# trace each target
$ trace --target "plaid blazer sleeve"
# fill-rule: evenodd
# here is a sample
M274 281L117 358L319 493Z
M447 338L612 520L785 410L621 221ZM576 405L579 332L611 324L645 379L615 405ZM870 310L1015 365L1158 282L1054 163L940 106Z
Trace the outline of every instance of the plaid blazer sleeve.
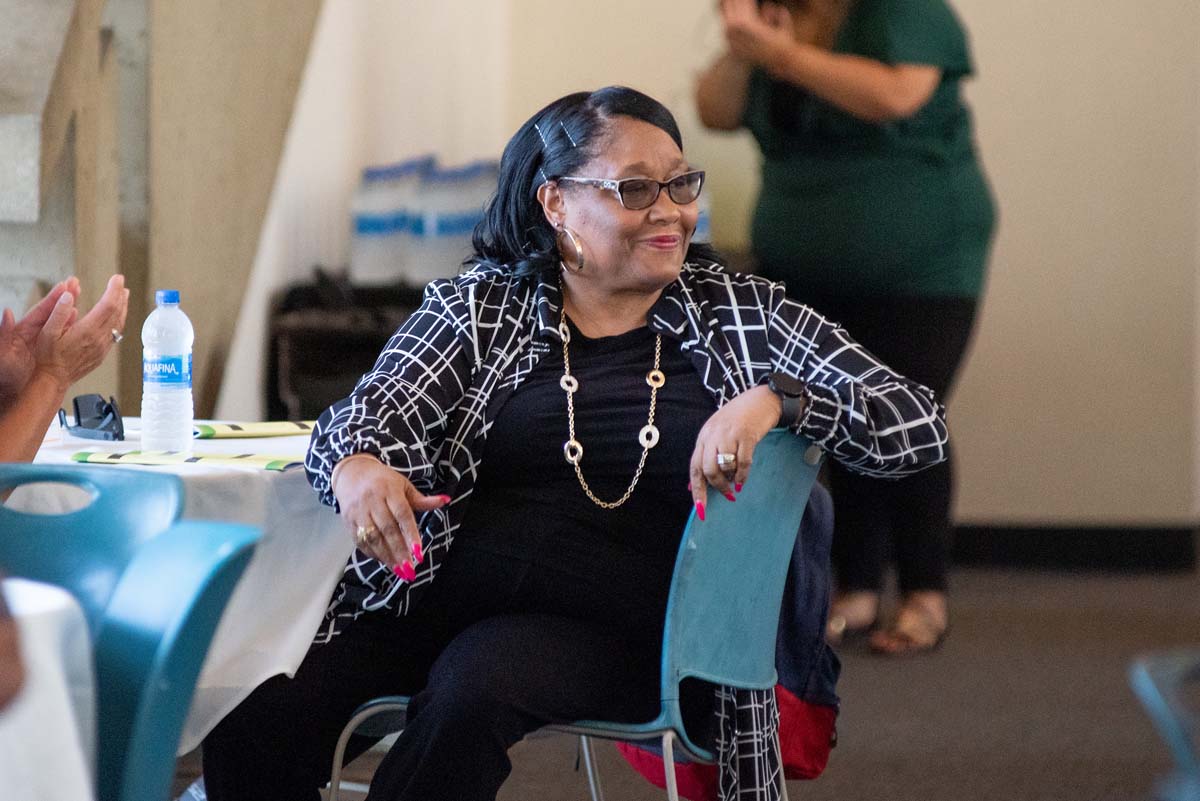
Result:
M431 283L426 289L422 305L393 334L371 370L360 379L350 396L327 409L319 418L313 433L305 464L309 480L323 503L337 506L329 484L333 466L350 454L365 452L377 455L384 463L405 474L421 490L433 486L436 453L444 437L450 413L459 405L470 384L473 360L468 352L471 330L469 313L453 282L444 280Z
M773 368L804 380L809 393L807 407L795 429L813 440L847 468L866 475L899 478L946 459L948 434L944 408L931 390L892 371L842 329L808 307L787 298L782 285L776 284L772 289L768 312L767 335Z

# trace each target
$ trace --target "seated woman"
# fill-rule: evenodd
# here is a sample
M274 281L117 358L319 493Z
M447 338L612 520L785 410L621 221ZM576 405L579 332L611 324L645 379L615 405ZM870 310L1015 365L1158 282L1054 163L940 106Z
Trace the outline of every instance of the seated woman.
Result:
M666 597L681 531L693 506L701 518L710 484L732 502L752 475L751 454L764 433L780 424L814 439L836 460L867 474L900 476L943 459L947 434L941 408L930 391L895 374L814 311L787 298L782 285L724 271L709 248L692 243L704 175L685 161L677 124L664 106L631 88L614 87L564 96L532 116L504 148L498 190L475 233L471 270L428 286L422 307L401 326L351 396L323 413L313 436L306 468L321 499L339 509L359 543L316 641L294 678L274 677L215 728L204 744L204 776L211 801L318 798L338 735L357 705L381 694L413 694L408 726L376 771L369 798L379 801L493 799L510 771L506 749L545 723L580 719L647 720L657 712L658 662Z

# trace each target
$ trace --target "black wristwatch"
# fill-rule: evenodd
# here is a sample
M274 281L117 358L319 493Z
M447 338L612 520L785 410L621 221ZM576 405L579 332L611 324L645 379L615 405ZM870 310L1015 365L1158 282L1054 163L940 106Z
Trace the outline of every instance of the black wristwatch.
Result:
M775 372L769 376L768 387L780 397L782 404L782 410L779 425L783 427L791 427L798 424L805 409L808 393L805 383L785 373Z

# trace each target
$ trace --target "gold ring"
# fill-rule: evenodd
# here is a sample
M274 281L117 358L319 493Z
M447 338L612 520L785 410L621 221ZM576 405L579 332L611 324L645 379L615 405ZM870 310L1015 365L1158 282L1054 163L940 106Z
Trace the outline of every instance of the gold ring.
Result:
M355 537L358 545L365 545L374 543L377 539L378 529L373 526L358 526Z
M726 453L718 453L716 456L716 463L719 469L726 471L730 468L735 468L737 459L736 454L724 452Z
M114 344L120 343L123 339L123 334L114 328L110 330L111 337Z

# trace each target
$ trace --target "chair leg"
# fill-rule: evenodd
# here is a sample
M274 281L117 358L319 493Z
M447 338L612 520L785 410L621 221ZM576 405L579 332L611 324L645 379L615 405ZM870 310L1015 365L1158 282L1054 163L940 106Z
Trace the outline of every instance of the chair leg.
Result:
M592 739L581 734L580 743L587 774L592 801L604 801L603 794L598 773L598 768L595 763L595 756Z
M785 773L781 747L780 734L777 728L773 738L773 743L779 768L779 777L780 795L781 801L789 801L787 787L787 783Z
M336 745L332 764L328 798L327 801L338 801L341 789L341 777L345 753L349 740L363 720L368 718L374 713L369 711L354 716L348 724L343 728Z
M675 768L675 764L673 756L673 747L674 733L669 731L663 735L662 741L663 745L663 762L667 792L669 801L680 801L676 784Z
M348 742L350 730L348 727L342 733L336 746L334 755L329 788L328 801L339 801L341 782L342 764L346 747Z

